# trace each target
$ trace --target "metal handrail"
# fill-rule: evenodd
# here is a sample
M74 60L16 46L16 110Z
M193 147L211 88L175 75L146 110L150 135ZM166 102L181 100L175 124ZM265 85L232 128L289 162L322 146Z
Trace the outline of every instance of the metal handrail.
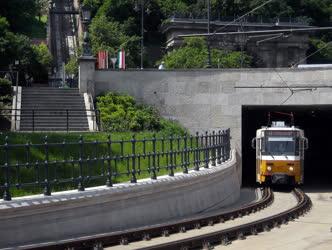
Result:
M99 110L93 109L67 109L47 108L29 109L23 108L21 109L0 109L0 116L7 112L11 112L15 111L14 121L15 123L15 130L17 130L16 124L19 119L22 123L22 117L29 117L30 115L32 126L32 131L35 131L36 118L59 118L64 117L66 120L66 130L69 131L70 127L70 118L85 117L90 117L95 120L94 124L98 127L94 129L100 128L100 114ZM86 114L90 110L91 115ZM12 115L12 112L6 116ZM81 112L85 114L76 113ZM20 111L18 115L17 111ZM50 113L44 113L48 111Z
M53 189L61 190L76 187L80 191L84 191L87 186L105 185L110 187L116 182L127 179L132 183L136 183L138 177L149 177L156 180L158 176L166 173L170 176L174 176L175 171L180 170L186 174L191 170L199 171L201 167L207 168L226 161L230 158L230 129L211 133L191 135L156 138L156 134L149 138L137 139L134 134L129 140L112 140L110 134L106 141L85 141L82 136L76 141L50 142L47 135L41 143L32 143L28 141L24 144L11 144L9 136L5 137L0 147L0 191L3 195L4 200L11 200L13 188L23 189L27 191L38 188L43 189L44 195L51 195Z
M282 24L295 25L307 26L310 25L308 21L303 18L299 17L279 17L271 18L259 16L249 16L244 18L239 22L236 23L245 23L270 24L274 24L277 22ZM207 17L205 14L183 13L175 13L169 17L168 20L184 20L207 21ZM231 22L235 20L239 16L212 16L211 19L212 22Z

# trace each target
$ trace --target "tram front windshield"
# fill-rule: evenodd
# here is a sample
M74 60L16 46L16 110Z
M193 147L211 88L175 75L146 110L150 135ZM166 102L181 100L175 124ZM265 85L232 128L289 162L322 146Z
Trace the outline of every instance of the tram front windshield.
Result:
M290 155L294 156L299 154L298 144L298 140L297 137L293 136L283 135L277 135L269 134L271 135L266 135L265 140L263 140L262 150L262 154L267 155Z

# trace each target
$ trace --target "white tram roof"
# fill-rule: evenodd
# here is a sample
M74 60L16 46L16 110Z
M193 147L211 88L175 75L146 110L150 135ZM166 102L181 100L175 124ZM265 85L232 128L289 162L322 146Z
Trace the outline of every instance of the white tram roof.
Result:
M262 132L267 131L299 131L301 136L303 136L304 135L303 130L294 126L275 127L269 127L265 126L267 127L263 127L260 129L258 129L256 133L257 137L261 137L263 135Z

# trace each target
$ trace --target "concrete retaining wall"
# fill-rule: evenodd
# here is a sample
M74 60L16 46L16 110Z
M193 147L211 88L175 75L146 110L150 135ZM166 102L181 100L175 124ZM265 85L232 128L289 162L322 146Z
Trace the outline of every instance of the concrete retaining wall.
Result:
M212 129L223 129L230 128L234 146L241 152L241 109L243 105L297 105L332 104L332 89L321 86L332 86L332 69L247 69L245 70L208 70L166 71L95 71L94 76L94 90L96 94L106 91L115 91L127 93L134 96L139 101L153 105L159 109L162 115L176 119L193 132ZM292 94L288 86L295 90Z
M241 173L235 152L233 151L231 159L221 165L207 169L202 169L198 172L192 171L188 174L178 174L174 177L160 177L156 180L143 180L136 184L120 184L110 188L102 187L89 189L83 192L71 191L54 194L50 197L38 196L19 198L9 202L0 201L0 248L17 246L36 243L54 241L101 233L116 231L151 224L165 222L178 217L192 215L231 204L239 198L240 192Z

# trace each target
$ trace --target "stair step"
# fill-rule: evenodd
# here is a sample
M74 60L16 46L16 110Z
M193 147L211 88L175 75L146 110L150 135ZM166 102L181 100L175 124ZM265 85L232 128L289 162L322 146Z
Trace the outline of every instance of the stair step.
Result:
M77 88L60 88L44 87L33 87L29 88L23 87L23 91L28 92L42 91L47 92L57 92L55 91L64 92L79 92L79 89Z
M22 93L21 104L22 108L20 118L21 118L20 125L20 130L25 131L32 131L32 125L34 125L34 131L67 131L67 109L68 111L68 123L70 131L87 131L89 130L87 114L85 108L85 104L83 96L78 89L66 89L46 87L33 87L29 88L23 88ZM33 111L34 109L34 120L32 120Z
M20 128L20 131L67 131L67 128L60 128L44 127L38 127L33 129L31 128ZM89 131L89 129L87 128L75 127L71 127L73 128L69 128L68 131Z

